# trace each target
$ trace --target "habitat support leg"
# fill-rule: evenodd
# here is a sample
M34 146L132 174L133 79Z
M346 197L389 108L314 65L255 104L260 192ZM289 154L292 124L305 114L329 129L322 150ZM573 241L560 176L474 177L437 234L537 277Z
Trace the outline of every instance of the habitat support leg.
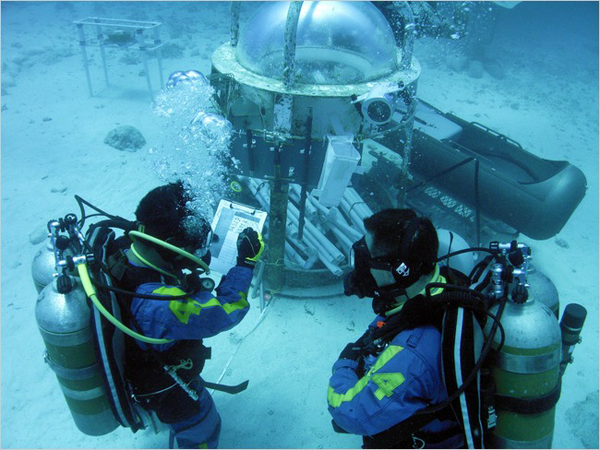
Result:
M406 194L409 182L413 179L410 173L410 164L412 148L414 121L414 116L417 104L416 95L416 85L406 87L406 91L408 102L407 113L403 121L405 140L403 149L401 169L398 179L398 189L397 208L405 208Z
M110 86L110 82L109 81L107 65L105 48L104 39L101 26L97 25L97 37L99 44L102 62L103 64L103 69L105 78L106 86Z
M407 186L409 179L407 175L404 171L401 171L398 177L397 184L398 182L398 193L396 201L397 203L397 208L405 208Z
M279 166L276 166L276 170L275 177L271 185L270 202L269 230L268 251L268 264L266 272L266 278L269 288L273 291L278 291L284 286L284 263L286 230L287 216L288 194L289 187L287 182L282 182L279 171Z

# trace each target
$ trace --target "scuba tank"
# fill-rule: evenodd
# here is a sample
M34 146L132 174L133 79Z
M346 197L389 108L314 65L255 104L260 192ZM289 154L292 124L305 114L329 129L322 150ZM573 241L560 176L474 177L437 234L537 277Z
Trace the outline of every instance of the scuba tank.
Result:
M475 267L469 276L474 291L482 292L490 301L488 315L501 321L500 333L496 333L490 338L497 321L487 321L484 330L486 341L490 341L493 350L484 361L482 376L490 376L492 382L491 389L482 387L481 391L488 414L482 414L482 422L488 421L484 445L489 448L550 448L552 444L555 418L555 408L560 396L562 377L567 365L573 361L572 354L575 345L581 341L580 336L587 312L583 306L574 303L567 305L559 325L559 310L558 292L550 279L530 265L531 254L529 246L514 241L510 243L491 242L489 248L476 248L460 250L449 255L453 256L471 250L486 251L492 254ZM478 285L474 284L485 273L483 282Z
M45 287L54 280L55 264L54 245L51 239L47 239L39 249L35 255L32 264L32 269L31 271L34 284L39 295L42 290Z
M490 248L497 256L491 266L491 282L487 289L495 299L506 299L500 321L504 332L495 336L492 346L495 350L487 362L495 387L494 407L497 417L496 426L488 437L486 445L492 448L550 448L552 444L555 418L555 407L560 395L561 330L555 315L540 297L541 289L528 291L527 280L530 256L530 248L514 241L509 244L491 243ZM490 307L490 314L499 314L500 303ZM483 333L488 336L492 325L488 322Z
M449 230L441 229L436 229L439 243L438 252L438 264L441 266L448 266L459 271L464 274L468 275L473 270L478 256L477 252L464 252L445 258L445 256L453 254L458 251L470 249L471 246L460 235Z
M89 325L90 311L86 301L86 295L78 279L67 275L63 275L46 286L39 295L35 310L36 320L46 348L45 361L55 373L77 428L86 435L97 436L109 433L118 427L106 395L94 348L93 336Z
M48 237L45 242L39 249L34 258L32 264L32 276L38 295L42 289L53 281L56 270L56 252L62 250L65 256L69 255L73 256L79 253L80 249L79 242L71 232L74 216L68 215L64 220L56 221L50 221L47 225L49 233ZM66 231L70 231L69 237L57 234L59 230ZM74 276L74 273L69 274Z
M558 320L559 315L559 309L560 305L558 292L554 284L547 276L534 266L530 265L527 275L527 281L530 286L528 289L529 296L546 305L553 313Z
M67 274L74 270L74 257L65 254L66 248L54 248L56 272L63 273L42 289L38 297L35 310L36 320L46 348L45 361L55 373L76 425L80 431L88 435L97 436L107 434L118 427L105 391L105 384L101 374L94 347L93 333L90 327L91 312L80 280ZM65 242L66 237L59 239L60 226L58 222L54 222L51 243ZM67 218L72 221L71 226L75 225L76 220L72 214ZM44 258L38 257L38 261Z

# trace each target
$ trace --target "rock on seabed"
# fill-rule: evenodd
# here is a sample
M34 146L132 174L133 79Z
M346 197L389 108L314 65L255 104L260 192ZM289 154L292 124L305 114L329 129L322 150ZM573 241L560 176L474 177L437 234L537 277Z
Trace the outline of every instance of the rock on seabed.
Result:
M104 140L104 143L119 150L134 152L143 147L147 142L139 130L132 126L126 125L122 125L114 129L108 133Z

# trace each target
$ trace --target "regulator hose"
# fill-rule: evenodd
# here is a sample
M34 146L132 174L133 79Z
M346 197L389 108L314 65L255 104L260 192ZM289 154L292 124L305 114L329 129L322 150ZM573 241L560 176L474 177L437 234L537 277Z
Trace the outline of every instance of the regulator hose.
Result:
M135 238L145 240L160 246L166 249L174 252L194 262L205 271L206 275L210 273L210 269L206 263L201 259L190 253L180 248L147 234L143 233L139 231L131 230L128 234L135 243Z
M501 331L501 336L500 347L504 342L504 331L500 321L502 315L506 304L507 298L505 297L501 299L497 315L493 315L489 311L485 311L487 315L491 317L494 321L487 340L483 348L480 356L472 371L462 385L451 395L446 400L441 403L424 408L416 412L415 415L425 414L438 412L448 406L461 395L475 378L478 372L482 367L494 341L495 333L499 327ZM445 287L471 294L481 299L486 297L484 295L471 289L459 286L447 285ZM431 287L438 287L438 283L431 283L425 287L428 297Z
M157 345L169 343L173 341L168 339L151 338L140 334L130 329L113 316L101 303L98 298L89 274L87 266L84 262L77 265L78 273L86 294L104 317L120 330L133 338L149 344Z

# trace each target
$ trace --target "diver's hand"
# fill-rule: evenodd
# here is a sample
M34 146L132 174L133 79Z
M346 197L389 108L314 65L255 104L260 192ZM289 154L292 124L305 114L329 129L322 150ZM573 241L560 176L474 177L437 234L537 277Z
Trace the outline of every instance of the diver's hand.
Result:
M241 232L238 237L237 242L238 255L237 258L237 265L246 267L253 268L260 257L264 249L264 243L261 234L249 227Z
M353 343L348 343L341 353L338 359L346 359L356 361L362 356L362 352L363 350L361 345L357 342Z

